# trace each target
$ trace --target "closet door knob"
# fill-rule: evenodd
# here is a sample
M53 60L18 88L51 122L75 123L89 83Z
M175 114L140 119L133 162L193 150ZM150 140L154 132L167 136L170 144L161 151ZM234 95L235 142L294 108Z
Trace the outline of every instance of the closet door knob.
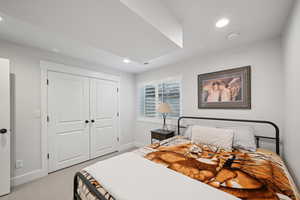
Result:
M89 122L89 120L85 120L85 123L88 124Z
M92 123L95 123L95 120L91 120Z
M0 132L0 134L4 134L7 133L7 129L1 129Z

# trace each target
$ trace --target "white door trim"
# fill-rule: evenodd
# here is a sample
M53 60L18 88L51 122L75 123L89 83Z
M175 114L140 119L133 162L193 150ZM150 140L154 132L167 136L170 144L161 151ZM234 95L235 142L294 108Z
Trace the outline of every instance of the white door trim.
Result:
M69 66L62 64L55 63L46 61L40 61L40 65L42 69L44 69L56 72L62 72L70 74L83 76L93 78L118 82L120 82L120 77L118 76L112 75L94 71L84 69L77 67Z
M112 81L116 82L120 89L120 77L118 76L87 70L76 67L69 66L61 64L45 61L40 61L41 75L41 143L42 165L42 171L48 174L48 160L47 156L48 152L48 130L47 126L48 106L48 86L47 88L48 71L51 71L64 73L83 76L93 78ZM119 116L120 114L120 92L118 92L118 104ZM120 120L118 120L118 136L120 139ZM118 149L121 141L119 141L117 145L117 149Z
M11 177L11 166L10 168L11 162L11 124L10 125L11 118L11 113L10 106L11 102L10 95L10 60L4 58L0 58L0 87L2 98L0 104L0 110L1 114L0 119L0 129L3 129L5 131L0 136L0 174L0 196L6 195L10 193L11 189L10 185Z

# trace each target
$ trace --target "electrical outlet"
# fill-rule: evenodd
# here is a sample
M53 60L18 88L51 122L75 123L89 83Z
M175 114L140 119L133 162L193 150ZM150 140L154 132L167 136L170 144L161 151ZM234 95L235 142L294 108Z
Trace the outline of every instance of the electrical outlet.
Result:
M23 167L23 160L17 160L16 163L16 167L15 165L16 169L19 169Z

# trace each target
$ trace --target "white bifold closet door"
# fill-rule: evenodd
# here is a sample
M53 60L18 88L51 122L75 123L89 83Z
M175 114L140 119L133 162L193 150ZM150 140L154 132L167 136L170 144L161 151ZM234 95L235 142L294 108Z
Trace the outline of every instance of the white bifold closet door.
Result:
M90 137L91 145L91 159L111 152L115 150L117 142L118 122L118 103L117 86L116 82L93 79L91 82L91 98L90 100L92 125L91 128L91 139Z
M89 130L90 124L85 122L89 119L89 79L85 77L77 76L62 73L50 72L48 74L49 83L48 92L48 113L49 117L48 132L49 166L49 171L51 172L60 169L85 161L89 159Z
M118 132L118 103L117 82L105 80L101 80L80 76L57 72L48 72L49 85L48 88L48 107L49 121L48 128L49 172L55 171L93 158L115 151L117 146Z

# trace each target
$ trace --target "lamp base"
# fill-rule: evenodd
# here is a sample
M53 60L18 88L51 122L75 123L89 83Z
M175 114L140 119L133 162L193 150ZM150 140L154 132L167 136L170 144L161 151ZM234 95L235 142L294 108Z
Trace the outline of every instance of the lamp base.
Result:
M162 127L162 130L167 131L168 131L168 128L166 124L165 123Z
M166 130L167 132L168 128L166 122L166 120L167 114L163 114L162 117L163 115L163 125L162 130Z

